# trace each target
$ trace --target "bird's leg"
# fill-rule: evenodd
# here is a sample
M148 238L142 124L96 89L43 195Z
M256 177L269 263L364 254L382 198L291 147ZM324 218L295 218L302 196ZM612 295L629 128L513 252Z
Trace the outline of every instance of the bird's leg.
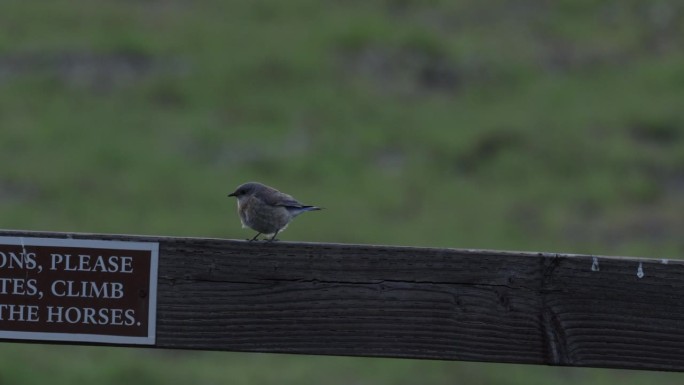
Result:
M248 242L256 241L258 236L262 234L259 231L252 239L248 239Z
M280 230L277 230L274 234L268 241L269 242L271 242L276 241L275 237L276 237Z

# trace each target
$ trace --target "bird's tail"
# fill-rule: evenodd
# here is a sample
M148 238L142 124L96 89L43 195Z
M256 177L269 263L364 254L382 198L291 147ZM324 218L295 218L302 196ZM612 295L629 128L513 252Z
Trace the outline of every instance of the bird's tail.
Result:
M293 217L295 217L305 212L310 211L322 210L323 209L315 206L302 206L300 207L289 207L288 210Z

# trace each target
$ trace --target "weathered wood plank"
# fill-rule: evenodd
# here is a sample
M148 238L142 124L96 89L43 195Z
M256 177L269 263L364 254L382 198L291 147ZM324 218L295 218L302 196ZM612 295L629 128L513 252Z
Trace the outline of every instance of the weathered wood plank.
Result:
M665 370L684 370L684 264L678 261L558 254L334 244L245 242L232 240L114 235L0 231L0 235L90 239L157 241L160 245L157 321L157 348L170 348L418 358ZM643 277L636 275L641 264Z

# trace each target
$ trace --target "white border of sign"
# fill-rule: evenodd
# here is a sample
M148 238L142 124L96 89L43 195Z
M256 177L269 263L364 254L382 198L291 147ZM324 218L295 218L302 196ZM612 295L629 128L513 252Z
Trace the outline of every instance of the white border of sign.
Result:
M0 330L0 339L42 340L47 341L64 341L121 344L154 345L156 340L157 279L158 275L158 262L159 246L158 242L115 241L103 240L23 237L10 237L0 236L0 244L28 246L42 246L94 248L151 251L151 261L149 282L148 337L137 337L95 334L54 333L50 332L28 332Z

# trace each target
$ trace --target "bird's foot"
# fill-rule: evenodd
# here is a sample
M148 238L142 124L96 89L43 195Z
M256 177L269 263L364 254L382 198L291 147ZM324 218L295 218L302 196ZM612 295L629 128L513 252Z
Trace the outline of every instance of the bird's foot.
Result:
M258 241L258 236L262 234L261 233L257 233L253 238L249 239L246 240L249 242Z

